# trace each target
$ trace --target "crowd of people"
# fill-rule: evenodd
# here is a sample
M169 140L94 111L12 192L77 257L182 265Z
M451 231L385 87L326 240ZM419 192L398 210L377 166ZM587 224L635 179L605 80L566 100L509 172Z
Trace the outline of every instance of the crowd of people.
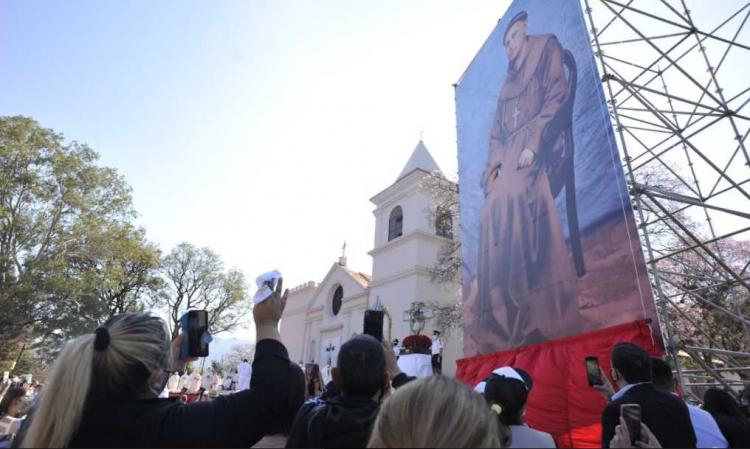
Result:
M11 378L9 377L0 384L0 448L5 448L9 447L14 435L18 432L26 416L34 403L40 395L43 387L41 383L37 381L32 381L27 377L17 377Z
M5 388L0 403L0 427L7 437L1 442L12 447L358 447L556 447L551 435L530 427L523 419L534 380L525 370L511 366L500 367L474 388L456 380L439 375L419 379L401 372L391 341L383 344L367 334L354 337L341 346L335 366L330 367L330 381L309 382L299 365L290 361L277 329L288 297L279 284L272 297L253 309L257 333L256 351L248 388L207 401L188 404L159 397L169 384L180 386L188 360L178 358L182 336L172 342L163 320L147 314L126 314L113 317L94 332L69 342L54 362L43 392L34 398L26 390ZM731 394L714 388L706 392L704 409L687 404L677 395L670 365L631 343L620 343L613 348L611 377L618 390L604 377L604 385L596 387L609 402L602 414L602 446L616 448L643 447L746 447L750 444L750 421ZM640 409L640 428L634 428L621 412L623 404ZM248 367L242 367L239 378L241 384ZM221 383L212 377L210 387Z

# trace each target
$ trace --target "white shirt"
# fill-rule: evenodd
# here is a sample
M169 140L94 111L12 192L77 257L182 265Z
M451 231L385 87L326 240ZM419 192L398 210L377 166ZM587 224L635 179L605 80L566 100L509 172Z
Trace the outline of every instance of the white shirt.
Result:
M4 416L0 421L0 436L12 434L16 434L20 426L22 419L10 417L11 416Z
M190 378L190 377L186 372L180 379L177 389L178 391L182 391L183 388L189 388Z
M180 378L179 374L175 373L169 378L169 380L167 385L167 389L170 391L178 391L178 389L180 382Z
M211 387L214 381L214 375L210 373L207 373L202 379L201 388L205 389L206 390L211 390Z
M697 440L697 448L726 448L729 446L727 440L721 432L715 420L710 413L697 407L688 404L688 409Z
M240 391L249 389L252 375L252 365L247 362L242 362L238 367L239 374L238 375L238 383L237 390Z
M332 370L331 366L327 365L321 370L321 374L323 379L323 382L326 386L332 379Z
M401 347L397 345L394 345L393 348L394 354L395 352L396 357L400 357Z
M444 344L442 339L441 338L437 338L433 341L432 346L432 355L439 355L444 347Z
M202 381L202 376L196 371L194 371L189 380L188 385L188 391L192 393L197 393L200 389Z

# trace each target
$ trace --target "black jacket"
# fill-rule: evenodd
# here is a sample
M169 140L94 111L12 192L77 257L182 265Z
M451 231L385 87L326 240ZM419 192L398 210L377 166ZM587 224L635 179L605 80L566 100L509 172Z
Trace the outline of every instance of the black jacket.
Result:
M292 419L302 402L302 396L290 395L290 391L303 391L300 368L289 362L286 348L276 340L261 340L256 346L251 389L210 401L188 405L165 399L157 399L119 403L108 403L101 401L88 407L77 432L70 443L70 447L251 447L264 436L289 428Z
M379 404L370 398L337 397L327 402L318 399L307 402L299 411L292 428L287 444L287 448L366 448L369 438L370 432L378 413Z
M715 414L717 415L712 415L716 421L722 433L728 441L730 448L746 448L750 447L750 428L747 427L743 421L732 416L721 414Z
M670 393L659 391L652 384L648 383L634 386L619 399L610 403L606 408L602 416L602 447L608 448L615 432L615 428L619 423L621 404L640 404L642 413L642 422L646 424L664 448L696 448L696 438L687 406L682 400Z

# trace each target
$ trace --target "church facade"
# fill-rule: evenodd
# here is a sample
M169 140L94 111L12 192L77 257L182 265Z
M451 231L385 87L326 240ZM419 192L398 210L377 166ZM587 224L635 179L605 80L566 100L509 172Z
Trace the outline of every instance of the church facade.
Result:
M374 206L375 227L374 248L368 253L372 258L372 274L357 272L347 267L347 259L342 256L330 269L322 281L305 283L292 289L281 323L281 334L293 361L323 365L330 361L334 367L340 346L353 335L362 333L365 311L379 303L385 307L391 319L386 318L384 333L386 338L403 340L412 333L406 315L415 302L446 305L454 304L460 296L460 285L456 283L433 283L429 269L436 263L439 250L448 240L459 234L457 229L446 229L444 220L440 226L435 219L436 202L423 181L433 172L442 172L421 140L395 182L370 199ZM454 330L442 336L445 343L443 373L450 376L455 375L455 361L463 356L463 344L461 330ZM435 319L428 319L421 334L431 336L437 325Z

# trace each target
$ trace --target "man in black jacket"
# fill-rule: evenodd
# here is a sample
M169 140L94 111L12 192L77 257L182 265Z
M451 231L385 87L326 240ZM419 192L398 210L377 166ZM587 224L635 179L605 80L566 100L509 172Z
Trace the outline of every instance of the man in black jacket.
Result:
M291 448L312 448L316 447L337 448L349 447L356 448L366 447L372 425L377 417L380 401L390 389L386 357L383 346L373 336L361 335L354 337L343 345L338 356L338 366L332 370L332 375L340 394L327 401L318 399L310 401L301 408L293 425L287 444Z
M602 446L607 449L615 433L615 427L620 424L620 409L623 404L637 404L641 406L642 420L653 433L664 448L673 448L677 447L696 448L696 438L686 405L678 398L673 395L657 390L652 383L651 362L649 354L638 346L631 343L619 343L612 350L612 378L620 388L619 392L612 397L612 401L605 409L602 416Z

